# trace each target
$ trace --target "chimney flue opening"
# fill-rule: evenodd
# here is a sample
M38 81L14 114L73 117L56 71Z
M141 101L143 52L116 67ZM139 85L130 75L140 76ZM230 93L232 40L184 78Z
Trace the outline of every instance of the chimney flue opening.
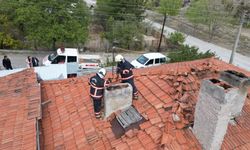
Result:
M210 79L211 82L215 84L219 83L221 82L217 79Z
M209 80L209 81L216 85L220 86L221 87L226 90L231 88L233 87L228 84L224 82L217 79L213 79L215 78Z
M106 88L106 90L110 91L124 88L127 88L129 86L127 84L123 84L121 85L112 85Z
M226 70L228 71L224 71L230 74L232 74L238 77L243 78L248 78L245 74L231 70Z

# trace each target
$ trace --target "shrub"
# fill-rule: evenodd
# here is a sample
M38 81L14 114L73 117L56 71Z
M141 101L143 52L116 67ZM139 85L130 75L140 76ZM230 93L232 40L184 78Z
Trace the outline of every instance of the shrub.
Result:
M208 51L204 53L200 52L198 52L198 48L187 46L189 45L184 45L180 47L180 49L175 52L172 52L168 54L169 59L170 57L170 62L176 62L189 61L198 59L207 58L215 56L215 54L214 53L209 51L208 49Z
M17 49L22 47L22 45L20 41L18 40L13 39L9 34L6 34L2 32L0 32L0 43L1 41L0 46L0 48L6 48L10 49L9 48L13 49Z
M169 39L169 40L172 44L181 45L184 43L185 39L184 35L182 33L178 32L173 32L175 33L171 33Z
M116 66L116 62L114 62L111 60L110 62L109 57L106 58L106 63L104 65L105 67ZM111 59L112 59L112 58L111 57Z

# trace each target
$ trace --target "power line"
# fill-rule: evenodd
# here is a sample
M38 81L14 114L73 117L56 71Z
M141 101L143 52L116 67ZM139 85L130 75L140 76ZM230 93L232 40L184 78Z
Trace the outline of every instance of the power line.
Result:
M101 3L103 7L103 4L109 6L110 3L110 5L123 6L129 6L138 7L145 8L145 6L141 6L137 4L126 3L124 2L120 3L110 2L104 2L106 3L101 2L100 5ZM30 3L24 2L26 3L20 2L15 2L17 3L13 2L7 2L7 4L12 4L10 3L14 4L19 5L17 4L28 5L33 5L36 3ZM217 4L212 5L215 7L218 6L224 6L223 4L219 5ZM41 4L46 4L48 3L42 2L38 2ZM199 5L202 6L208 6L204 4L205 5ZM236 4L234 5L232 6L239 6ZM98 2L96 6L98 7ZM87 4L86 2L83 3ZM49 7L51 6L47 6L47 7ZM46 6L42 6L45 7L46 7ZM71 7L73 7L72 5Z
M230 15L230 13L225 11L221 12L222 11L212 11L210 10L205 12L210 13L215 13L215 15L220 15L218 14L225 15ZM187 11L190 12L192 14L200 15L203 16L204 14L205 13L201 11L203 10L199 10L195 11ZM124 6L124 4L115 3L111 2L106 3L109 4L115 5ZM26 5L34 5L34 3L22 3L23 6L23 4ZM96 9L95 8L95 12L98 12L103 13L104 11ZM80 12L88 10L89 10L89 8L85 7L87 8L83 8L83 10ZM62 9L64 8L54 7L53 5L53 9ZM136 5L130 4L130 6L138 7L138 5ZM47 8L51 8L51 6L41 6ZM167 11L173 11L176 9L170 9ZM77 10L74 10L74 12L78 12L79 11L79 12L81 11ZM147 9L139 9L140 12L140 10L143 11ZM112 14L116 14L117 13L112 13ZM15 4L17 3L13 3L11 4ZM107 7L109 6L107 5L106 5ZM125 6L127 5L126 3ZM73 6L72 8L74 9ZM119 15L121 15L120 13ZM130 16L129 14L128 16ZM109 13L111 14L110 12Z
M95 10L97 16L104 16L108 17L114 15L120 15L117 17L127 17L136 19L140 18L144 18L146 16L139 16L137 17L132 15L134 14L128 14L115 12L111 13L111 12L106 13L105 11L97 10ZM203 13L199 11L200 12L193 11L189 11L192 12L193 14L202 15ZM83 11L75 10L73 11L76 12L81 12ZM195 18L191 20L199 20L201 20L197 18L197 19L194 17ZM90 10L86 8L85 8L82 10ZM211 11L209 12L214 12L218 13L215 11ZM170 11L172 10L174 9L170 9ZM222 20L226 20L228 19L224 19ZM223 16L222 16L223 18L225 17ZM113 3L116 4L118 3ZM118 4L121 5L123 4ZM27 2L26 4L28 4ZM30 2L29 4L31 4ZM61 7L60 9L62 9Z

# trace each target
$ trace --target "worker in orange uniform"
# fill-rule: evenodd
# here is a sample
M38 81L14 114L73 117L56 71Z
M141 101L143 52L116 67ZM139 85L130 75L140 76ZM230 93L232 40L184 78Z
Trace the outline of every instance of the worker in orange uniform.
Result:
M95 74L97 75L92 76L89 81L90 87L90 97L92 98L94 107L95 117L98 119L100 119L102 115L101 114L101 108L104 91L104 89L107 85L108 86L109 81L104 79L106 74L106 70L103 68L101 69Z
M134 83L134 78L132 69L134 69L134 66L131 64L126 60L125 60L123 56L119 54L115 58L116 63L117 61L117 77L118 79L120 73L121 78L121 82L124 83L128 83L132 86L133 90L133 98L134 100L138 100L138 91Z

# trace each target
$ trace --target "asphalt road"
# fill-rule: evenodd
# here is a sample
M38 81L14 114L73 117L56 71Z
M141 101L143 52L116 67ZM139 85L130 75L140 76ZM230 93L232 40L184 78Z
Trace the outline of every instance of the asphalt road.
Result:
M198 47L200 52L205 52L208 50L215 53L219 58L228 63L231 55L231 52L232 50L224 48L219 46L202 40L194 37L192 36L186 35L186 39L184 43L185 44L192 46ZM235 56L233 64L239 67L247 70L250 71L250 57L245 56L238 53L236 53ZM158 23L152 21L148 19L145 19L144 22L148 23L154 28L160 31L162 27L162 25ZM171 33L175 32L176 30L173 29L166 26L165 25L164 32L164 36L168 37L170 34ZM184 32L183 34L185 35Z
M5 55L6 55L10 58L12 65L12 66L14 69L19 68L25 68L27 66L25 61L27 57L28 56L32 56L37 57L40 61L40 65L41 63L43 58L47 55L51 53L52 52L46 52L46 51L41 53L33 52L18 52L4 51L0 51L0 56L1 60L0 69L3 69L2 60L4 56Z
M231 52L232 50L224 48L220 46L207 42L192 36L186 35L186 41L183 43L188 45L198 47L200 52L205 52L208 50L212 51L213 52L221 59L226 62L230 62L229 61L231 55ZM233 63L234 65L247 70L250 71L250 57L245 56L238 53L236 53L235 56ZM144 22L149 23L151 26L159 31L161 30L162 26L162 25L156 22L152 21L148 19L145 19ZM166 26L165 25L164 36L168 37L170 33L177 31L173 29ZM88 5L95 4L96 0L84 0Z
M0 50L0 54L1 62L5 54L6 55L10 58L10 59L12 63L12 67L15 69L20 68L26 68L27 66L25 61L27 57L28 56L32 56L37 57L40 61L40 65L42 65L42 61L45 56L52 53L51 51L41 51L37 52L31 51L21 51L23 50L18 51L4 50ZM112 62L112 54L110 53L97 53L85 52L87 53L82 53L83 55L85 54L89 54L100 55L102 59L102 62L106 63L108 57L110 62L111 60ZM134 58L135 59L141 55L142 54L128 53L123 53L122 55L129 61L131 62ZM0 65L0 70L3 69L2 61Z

